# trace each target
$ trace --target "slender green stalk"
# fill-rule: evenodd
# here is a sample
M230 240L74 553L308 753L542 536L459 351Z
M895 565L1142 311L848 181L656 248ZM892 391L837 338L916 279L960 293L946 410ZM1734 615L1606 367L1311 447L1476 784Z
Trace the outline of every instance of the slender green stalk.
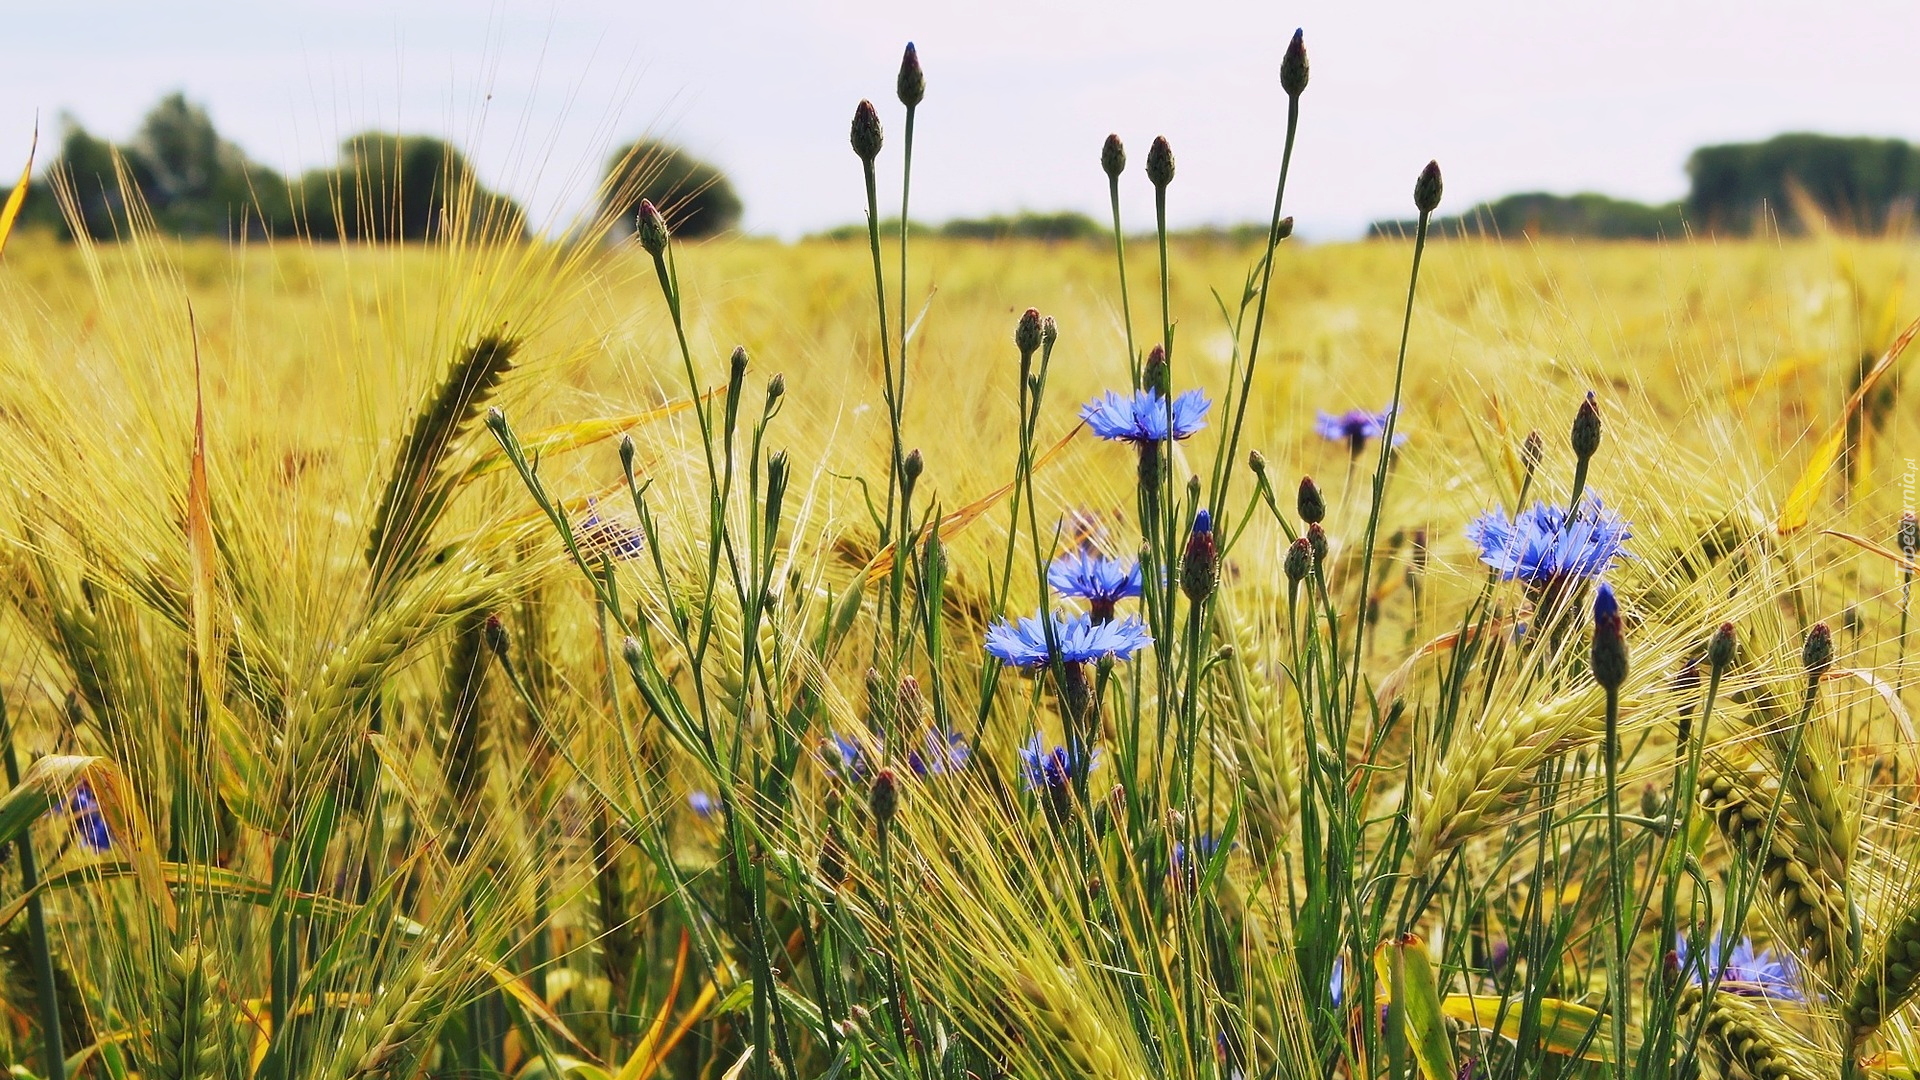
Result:
M66 1064L62 1043L60 1010L51 949L43 901L39 889L40 880L30 830L23 830L14 844L20 863L22 893L27 896L28 932L37 987L42 1054L46 1080L66 1080ZM4 696L0 694L0 745L4 746L6 775L9 790L19 787L21 777L13 729Z

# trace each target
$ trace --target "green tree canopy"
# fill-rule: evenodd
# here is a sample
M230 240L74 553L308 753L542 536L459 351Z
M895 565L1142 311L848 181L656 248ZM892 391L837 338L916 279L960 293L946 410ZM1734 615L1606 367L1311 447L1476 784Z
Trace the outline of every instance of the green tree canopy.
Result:
M1920 194L1920 148L1899 139L1847 138L1802 133L1781 135L1763 142L1709 146L1695 150L1686 164L1692 187L1686 203L1689 219L1704 229L1734 232L1752 232L1770 212L1787 228L1804 227L1796 201L1802 197L1833 223L1865 231L1879 231L1899 217L1912 215Z
M308 172L300 181L296 198L306 230L314 239L366 241L419 241L441 237L450 224L457 224L467 235L517 239L525 234L525 214L513 200L482 186L466 156L447 141L433 136L364 132L344 140L336 167Z
M616 230L630 233L640 200L649 200L663 211L675 235L688 238L711 236L737 227L744 205L727 177L717 166L701 160L672 145L658 140L644 139L620 149L610 158L603 186L602 209L614 218Z

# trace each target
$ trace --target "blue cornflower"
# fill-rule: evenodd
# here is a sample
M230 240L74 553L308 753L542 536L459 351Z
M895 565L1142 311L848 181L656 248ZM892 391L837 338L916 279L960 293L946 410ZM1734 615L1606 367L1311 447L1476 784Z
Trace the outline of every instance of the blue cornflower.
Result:
M1219 848L1219 839L1214 835L1206 832L1194 840L1194 850L1197 856L1196 867L1204 866L1211 861ZM1175 840L1170 853L1170 873L1182 870L1186 861L1186 844Z
M1566 507L1537 502L1510 521L1503 509L1490 510L1476 517L1466 528L1466 537L1479 547L1481 560L1499 572L1501 578L1543 585L1560 579L1596 577L1625 555L1623 544L1633 534L1617 512L1606 510L1597 494L1588 494L1577 516L1570 516Z
M924 777L943 774L961 769L970 758L971 750L963 735L957 731L941 732L929 729L924 737L924 749L910 751L907 755L907 766L917 776Z
M1326 440L1347 443L1352 453L1359 454L1369 440L1383 436L1395 409L1391 406L1378 412L1355 408L1341 414L1336 414L1320 411L1315 426L1316 432ZM1407 438L1406 433L1396 433L1393 441L1395 446L1403 444Z
M1742 938L1728 956L1723 956L1722 940L1716 935L1709 944L1706 959L1706 977L1711 978L1717 969L1721 976L1720 989L1734 994L1788 1001L1804 1001L1805 997L1799 985L1799 972L1793 957L1785 952L1776 958L1770 950L1756 951L1750 939ZM1698 973L1689 962L1687 938L1682 934L1677 941L1676 953L1680 969L1696 981Z
M88 782L83 781L74 791L65 808L72 818L72 826L83 847L97 853L104 853L112 847L111 832L96 796Z
M1344 994L1344 954L1336 955L1332 965L1329 985L1330 999L1333 1005L1337 1007L1343 1004Z
M1046 666L1056 659L1066 663L1085 663L1109 656L1123 661L1152 643L1151 635L1137 617L1131 616L1123 620L1095 622L1090 615L1075 616L1055 611L1052 615L1053 636L1059 650L1057 657L1049 653L1047 631L1038 617L1021 617L1017 624L1003 620L989 627L985 637L985 651L1010 666L1033 668Z
M1169 405L1166 398L1158 390L1144 389L1125 396L1111 390L1083 405L1079 415L1101 439L1142 443L1162 442L1168 438ZM1175 440L1187 438L1205 426L1205 417L1212 404L1203 391L1196 389L1183 393L1173 400L1171 407L1172 433Z
M838 770L843 777L855 783L865 783L877 769L874 757L863 743L851 737L835 733L829 733L829 742L838 759Z
M1028 790L1056 794L1063 793L1068 789L1074 770L1081 761L1081 755L1087 753L1084 747L1048 746L1037 733L1020 752L1022 760L1022 776ZM1087 759L1087 771L1091 772L1099 767L1100 751L1095 748Z
M696 815L704 819L710 819L715 809L713 798L709 793L698 790L690 791L687 797L688 805Z
M616 520L599 517L592 500L589 500L588 515L574 526L574 533L577 544L585 551L596 556L604 554L608 559L621 560L638 557L645 549L644 535L639 530Z
M1140 596L1142 592L1142 572L1138 559L1130 563L1105 557L1085 547L1058 557L1050 565L1048 575L1049 584L1062 596L1087 600L1097 621L1107 621L1113 618L1115 605L1121 599Z

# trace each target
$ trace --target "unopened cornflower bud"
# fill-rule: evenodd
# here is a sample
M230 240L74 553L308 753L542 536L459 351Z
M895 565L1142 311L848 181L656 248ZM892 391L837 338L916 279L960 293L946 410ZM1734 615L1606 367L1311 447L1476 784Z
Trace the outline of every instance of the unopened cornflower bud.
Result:
M1600 686L1609 691L1617 691L1624 682L1628 668L1627 648L1617 601L1612 586L1602 583L1597 590L1593 606L1594 623L1591 662L1593 677Z
M1897 532L1897 544L1902 553L1911 561L1920 553L1920 518L1914 511L1910 510L1903 513Z
M898 789L896 777L891 768L879 770L872 783L869 793L869 807L879 831L884 832L890 825L898 808Z
M1306 537L1312 556L1313 568L1318 569L1323 565L1327 557L1330 545L1327 535L1321 524L1312 522L1308 527Z
M1327 508L1325 500L1320 490L1311 477L1307 476L1302 478L1298 490L1296 504L1297 511L1303 522L1311 525L1324 521Z
M905 48L897 79L897 95L902 104L911 108L923 101L925 90L925 78L914 43L909 42Z
M870 731L881 732L886 730L888 717L887 702L887 689L881 673L875 667L870 667L865 671L864 682L867 718Z
M1164 396L1168 394L1170 378L1166 352L1163 346L1155 344L1149 352L1142 369L1142 388L1156 391Z
M1057 323L1054 317L1050 315L1042 318L1041 331L1041 342L1044 349L1051 350L1057 342L1059 334Z
M1272 242L1276 244L1287 239L1293 234L1295 226L1295 219L1290 215L1283 218L1275 225L1272 238Z
M1441 202L1443 191L1443 183L1441 173L1436 161L1430 161L1421 171L1414 188L1414 203L1422 216L1431 214Z
M1173 155L1169 144L1164 136L1155 138L1149 150L1146 166L1146 173L1151 183L1158 189L1164 189L1174 179L1175 167Z
M630 434L623 434L620 439L618 451L624 474L631 475L633 471L636 454L636 446Z
M1579 407L1570 432L1570 445L1577 459L1584 462L1592 457L1597 451L1601 443L1602 424L1595 394L1590 390Z
M1724 673L1734 660L1737 645L1736 627L1730 622L1723 622L1710 640L1707 652L1707 658L1710 669L1717 674Z
M1832 667L1834 660L1834 652L1831 629L1826 622L1818 622L1810 629L1804 642L1802 656L1803 666L1811 679L1818 679Z
M503 411L497 406L491 406L486 413L485 422L489 429L498 434L504 433L507 428L506 418Z
M917 731L925 716L925 699L917 680L912 674L902 676L896 695L898 716L902 730L908 732Z
M736 346L729 357L729 370L730 386L737 386L744 377L749 365L749 357L743 346Z
M883 132L877 111L870 101L862 100L857 107L850 127L850 143L857 156L865 163L871 164L879 153L883 142Z
M1267 464L1263 454L1258 449L1250 449L1248 459L1248 464L1251 472L1257 477L1265 477Z
M905 482L910 486L922 475L924 468L924 459L922 453L918 448L914 448L905 455L902 461L902 471Z
M644 658L642 649L638 641L633 636L626 636L622 642L622 652L623 658L630 666L638 668Z
M488 612L483 623L482 634L483 640L487 647L504 663L508 655L509 637L499 612Z
M636 216L636 237L643 249L652 255L660 255L668 245L670 234L665 218L657 207L648 199L641 199Z
M784 374L776 373L769 381L767 387L767 405L769 409L779 402L786 392Z
M1533 430L1526 436L1521 449L1521 460L1527 478L1531 480L1543 459L1544 441L1539 430Z
M1029 307L1023 314L1017 323L1014 339L1016 345L1023 359L1029 357L1042 346L1042 317L1036 308Z
M1117 134L1108 134L1101 151L1100 161L1103 171L1111 178L1116 178L1124 171L1127 159L1123 144Z
M1182 560L1181 587L1190 601L1199 604L1211 596L1218 584L1219 568L1218 548L1209 511L1202 509L1197 512Z
M1296 584L1305 579L1309 572L1314 557L1309 540L1305 536L1295 540L1289 547L1283 562L1284 573L1289 582Z
M1302 93L1309 81L1309 64L1303 40L1303 31L1297 28L1286 50L1280 71L1280 78L1283 90L1291 97L1296 97Z

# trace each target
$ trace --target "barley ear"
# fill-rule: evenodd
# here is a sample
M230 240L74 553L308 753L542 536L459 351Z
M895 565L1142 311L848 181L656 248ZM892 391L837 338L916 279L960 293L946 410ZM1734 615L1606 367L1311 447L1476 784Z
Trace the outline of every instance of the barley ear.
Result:
M149 1080L199 1080L216 1075L215 1042L217 1029L214 992L216 982L209 957L196 936L179 949L167 949L164 955L165 968L159 990L159 1010L153 1042L154 1058Z

